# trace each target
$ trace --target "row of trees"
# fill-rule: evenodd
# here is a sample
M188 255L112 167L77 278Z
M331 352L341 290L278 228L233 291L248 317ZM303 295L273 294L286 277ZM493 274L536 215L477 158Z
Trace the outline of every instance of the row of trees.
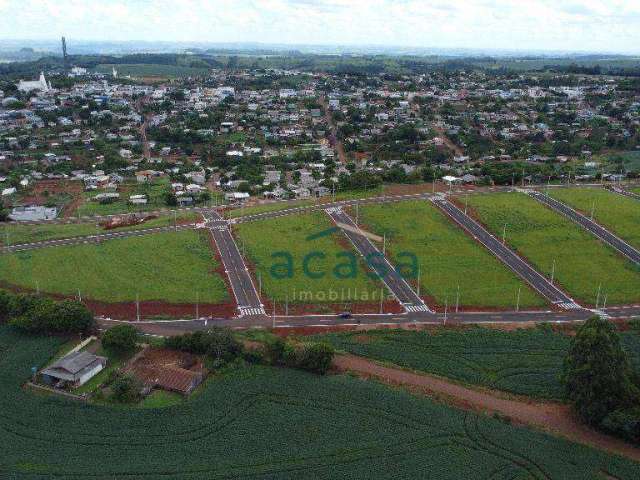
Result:
M206 332L197 332L165 339L165 346L168 348L200 355L207 355L212 359L214 367L220 367L241 358L251 362L299 369L319 374L325 374L330 367L333 359L334 351L332 347L324 343L312 342L299 344L285 341L277 337L271 339L256 349L246 351L243 344L238 340L230 329L216 327Z
M94 325L93 315L84 304L71 300L55 301L49 298L33 295L19 294L15 295L5 291L0 291L0 320L4 319L11 325L24 332L35 334L61 334L84 333L91 330Z

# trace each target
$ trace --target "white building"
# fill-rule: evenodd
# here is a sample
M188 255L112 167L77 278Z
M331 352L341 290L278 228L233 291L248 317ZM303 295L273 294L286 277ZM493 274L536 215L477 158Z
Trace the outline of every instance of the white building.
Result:
M47 81L42 71L38 80L34 81L28 81L20 80L18 84L18 90L22 92L40 91L47 92L51 90L51 85Z

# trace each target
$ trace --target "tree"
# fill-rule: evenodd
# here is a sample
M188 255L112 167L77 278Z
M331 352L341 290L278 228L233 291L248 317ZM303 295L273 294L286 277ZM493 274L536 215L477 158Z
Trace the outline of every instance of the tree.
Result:
M124 375L118 377L111 386L112 394L112 399L121 403L133 403L139 400L141 387L138 381L132 375Z
M136 347L137 343L137 331L132 325L119 325L114 327L113 327L106 331L102 339L102 345L107 349L112 350L118 353L125 353L133 351Z
M9 211L1 205L0 206L0 222L5 222L9 220Z
M573 340L564 363L562 377L567 398L573 405L576 411L586 423L598 426L609 413L619 409L630 407L637 390L632 381L632 372L628 358L621 346L618 335L611 323L599 317L593 317L581 326Z

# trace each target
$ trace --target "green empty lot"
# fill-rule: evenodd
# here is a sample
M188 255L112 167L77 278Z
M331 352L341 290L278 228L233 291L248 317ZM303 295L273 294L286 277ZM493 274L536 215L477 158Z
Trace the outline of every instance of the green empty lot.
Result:
M469 206L473 209L472 213L477 217L497 236L502 236L506 224L506 241L511 247L530 261L538 271L550 277L555 260L555 278L559 285L581 302L592 305L596 303L598 289L601 284L600 304L606 295L608 304L625 304L640 301L640 268L625 259L616 252L576 225L571 221L549 209L527 195L519 193L474 194L469 197Z
M175 220L180 223L197 221L200 215L192 212L179 213L176 217L172 216L164 216L149 220L141 224L116 228L108 230L93 223L63 224L58 224L52 223L32 225L24 224L8 224L0 227L0 244L5 245L12 245L50 240L102 234L112 232L138 230L173 225Z
M387 234L387 252L391 262L399 264L407 261L401 256L406 253L415 255L420 265L421 294L433 297L441 306L447 302L453 307L460 287L460 305L479 307L515 308L519 289L521 290L520 307L541 307L546 303L527 287L519 278L481 246L471 239L435 207L427 201L409 201L398 203L361 207L359 214L362 223L379 235Z
M239 248L245 251L247 257L255 267L257 275L261 278L264 291L270 298L280 303L288 299L290 303L312 303L375 302L379 300L382 286L378 280L370 278L369 273L342 233L337 232L312 240L307 237L331 229L333 224L324 212L313 212L308 214L297 215L240 224L236 228ZM288 264L291 259L291 269L278 267L279 264ZM305 270L305 258L309 259Z
M0 280L18 287L55 294L74 295L80 290L83 298L107 302L133 302L138 294L141 301L163 301L171 303L195 303L198 293L200 302L215 304L228 299L224 280L214 271L218 266L208 243L207 233L193 231L180 231L105 241L99 245L91 244L45 248L0 256Z
M446 480L474 479L629 480L640 478L640 465L629 460L484 416L457 410L401 390L343 375L318 376L294 370L239 365L215 375L200 388L198 394L179 404L162 408L109 408L30 392L21 386L29 378L31 366L44 366L57 347L58 339L20 336L0 325L0 438L3 479L154 479L190 480L231 478L244 479L386 479L405 480L423 478Z
M570 337L545 327L507 332L474 327L463 331L453 330L420 331L392 330L332 333L315 337L330 343L340 350L382 362L392 363L401 367L433 374L469 384L505 391L511 393L549 399L563 399L563 388L559 378L570 343ZM637 331L620 333L622 344L632 360L633 365L640 373L640 336Z
M588 188L578 188L566 189L549 189L549 195L558 200L565 203L576 210L588 216L593 212L593 217L595 221L628 242L633 246L640 249L640 200L624 196L604 189Z

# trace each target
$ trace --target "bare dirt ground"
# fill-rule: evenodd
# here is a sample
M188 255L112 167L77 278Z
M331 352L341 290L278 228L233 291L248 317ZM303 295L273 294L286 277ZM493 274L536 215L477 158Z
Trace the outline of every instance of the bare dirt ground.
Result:
M335 368L340 372L353 372L363 378L372 378L388 384L405 387L414 392L430 395L461 408L490 414L497 413L506 417L516 424L531 426L576 442L624 456L640 462L640 449L632 446L620 440L603 434L591 429L580 422L574 415L569 406L557 403L537 402L529 402L524 400L508 398L498 392L487 390L474 390L437 377L419 374L383 366L366 359L350 355L336 355L334 362Z

